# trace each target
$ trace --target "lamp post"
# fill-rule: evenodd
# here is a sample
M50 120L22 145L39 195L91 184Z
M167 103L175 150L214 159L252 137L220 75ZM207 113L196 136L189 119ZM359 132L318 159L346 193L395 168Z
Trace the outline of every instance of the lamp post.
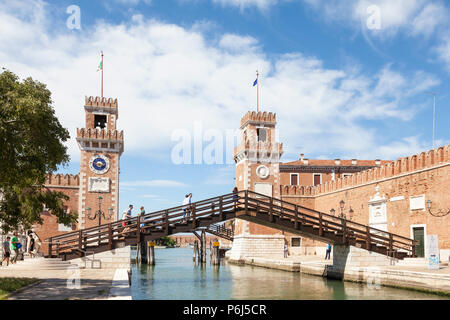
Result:
M93 220L97 218L98 216L98 224L100 227L101 223L101 219L102 217L106 220L110 220L113 214L113 211L114 209L110 207L108 210L108 217L106 217L104 212L101 210L102 200L103 199L100 195L98 198L98 203L99 207L97 212L94 213L94 215L91 215L91 210L93 210L89 207L86 208L88 219Z
M340 206L340 216L338 217L346 219L346 215L344 213L344 207L345 203L342 199L339 204Z

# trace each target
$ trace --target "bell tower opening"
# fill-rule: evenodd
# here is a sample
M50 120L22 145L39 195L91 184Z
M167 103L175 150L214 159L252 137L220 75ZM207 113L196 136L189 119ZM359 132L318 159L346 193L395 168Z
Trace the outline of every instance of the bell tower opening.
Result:
M105 115L100 115L96 114L95 116L94 114L94 127L100 127L102 129L106 128L107 122L107 116Z

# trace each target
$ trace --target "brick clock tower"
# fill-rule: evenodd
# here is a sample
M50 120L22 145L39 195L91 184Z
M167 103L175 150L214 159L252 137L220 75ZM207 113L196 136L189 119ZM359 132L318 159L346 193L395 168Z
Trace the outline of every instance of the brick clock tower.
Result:
M236 186L239 191L244 190L249 190L276 198L280 198L280 180L279 161L283 153L283 147L281 143L277 142L276 127L276 114L264 112L248 112L241 120L240 126L241 134L241 141L234 151L234 158L236 165ZM235 236L232 249L230 253L232 259L238 259L244 256L251 256L255 257L265 255L263 254L283 255L284 239L283 235L270 228L246 221L238 219L236 219L235 226Z
M81 151L80 170L80 183L78 208L79 216L79 229L97 226L99 222L98 216L92 220L88 218L89 212L92 218L99 209L99 196L101 196L101 210L108 219L101 217L102 224L118 220L119 200L119 163L120 157L124 150L123 130L119 132L116 128L116 124L118 117L118 104L117 99L95 97L86 97L84 106L86 123L85 128L77 129L77 142Z

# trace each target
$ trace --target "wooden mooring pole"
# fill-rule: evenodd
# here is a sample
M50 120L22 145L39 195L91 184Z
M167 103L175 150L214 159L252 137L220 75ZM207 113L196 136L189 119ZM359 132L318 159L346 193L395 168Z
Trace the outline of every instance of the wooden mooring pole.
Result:
M155 265L155 259L154 242L152 241L148 241L147 245L148 253L147 251L148 263L150 265Z
M206 256L207 258L206 251L206 233L204 229L203 228L201 235L201 261L202 263L206 263Z
M193 261L196 262L198 261L199 257L199 251L198 244L198 240L196 240L194 241L193 254Z
M219 265L220 263L219 249L220 243L219 243L216 238L215 240L212 244L212 256L211 260L213 265Z

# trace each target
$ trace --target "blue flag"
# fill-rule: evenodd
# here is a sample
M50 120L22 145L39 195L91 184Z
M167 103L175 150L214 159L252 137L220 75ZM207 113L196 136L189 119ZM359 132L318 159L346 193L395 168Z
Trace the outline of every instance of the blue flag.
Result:
M256 79L253 84L253 86L257 85L257 80L259 79Z

